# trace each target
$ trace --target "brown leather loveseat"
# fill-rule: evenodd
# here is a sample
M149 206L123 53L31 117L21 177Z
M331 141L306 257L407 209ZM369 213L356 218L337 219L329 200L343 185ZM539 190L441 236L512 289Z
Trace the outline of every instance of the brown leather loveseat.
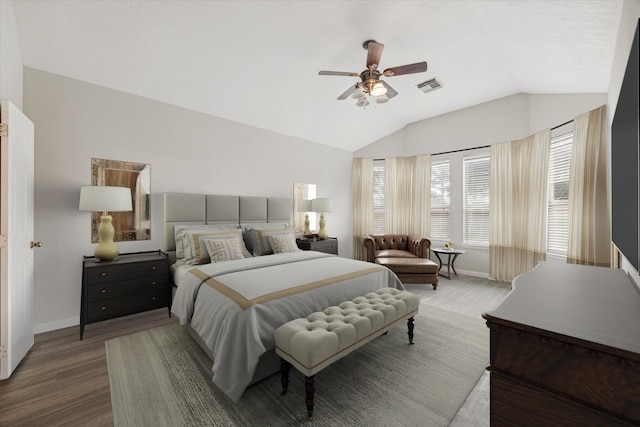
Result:
M364 236L363 242L366 256L366 261L386 266L394 272L403 283L416 283L433 284L433 290L437 289L439 265L429 259L430 247L431 243L429 239L404 235L388 234Z

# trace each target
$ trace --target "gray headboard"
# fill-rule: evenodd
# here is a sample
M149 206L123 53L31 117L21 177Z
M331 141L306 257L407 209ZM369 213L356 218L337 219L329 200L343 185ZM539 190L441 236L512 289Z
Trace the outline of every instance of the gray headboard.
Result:
M195 225L210 224L235 224L239 227L246 223L283 222L291 224L292 210L292 200L287 198L194 194L190 193L164 193L164 245L163 250L169 254L170 262L175 262L175 248L176 250L174 227L178 224L191 224Z

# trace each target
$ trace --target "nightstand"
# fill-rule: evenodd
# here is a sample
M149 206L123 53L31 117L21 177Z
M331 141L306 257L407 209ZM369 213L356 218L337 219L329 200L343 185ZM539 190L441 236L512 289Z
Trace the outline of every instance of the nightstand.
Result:
M94 257L83 257L82 287L80 321L80 339L82 340L85 325L114 318L159 308L167 307L171 317L171 292L167 254L161 251L144 252L121 254L117 260L109 262L101 262Z
M330 238L330 237L325 240L313 239L297 239L296 242L299 249L306 250L310 250L332 254L338 255L338 242L337 238Z

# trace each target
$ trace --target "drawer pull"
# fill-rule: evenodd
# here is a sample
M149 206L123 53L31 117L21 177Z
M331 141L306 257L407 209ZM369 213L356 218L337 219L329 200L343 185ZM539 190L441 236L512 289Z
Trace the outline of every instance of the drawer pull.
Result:
M107 309L107 307L106 306L102 306L101 309L102 311L103 309L103 311Z
M104 294L108 291L106 289L102 289L101 292L103 294Z
M152 266L152 270L156 270L156 266Z
M155 301L156 299L156 298L154 295L152 298L152 301Z
M156 281L154 281L153 280L152 285L156 285Z
M106 272L102 272L101 275L103 277L104 277L108 274Z

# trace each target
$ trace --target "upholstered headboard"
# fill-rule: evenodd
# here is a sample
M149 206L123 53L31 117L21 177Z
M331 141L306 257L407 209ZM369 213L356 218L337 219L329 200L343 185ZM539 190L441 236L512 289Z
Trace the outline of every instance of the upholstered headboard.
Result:
M169 254L170 262L175 262L175 252L176 248L174 226L180 224L202 225L207 224L237 224L240 228L243 224L250 223L283 222L291 224L292 208L292 200L287 198L194 194L188 193L164 193L164 245L163 250Z

